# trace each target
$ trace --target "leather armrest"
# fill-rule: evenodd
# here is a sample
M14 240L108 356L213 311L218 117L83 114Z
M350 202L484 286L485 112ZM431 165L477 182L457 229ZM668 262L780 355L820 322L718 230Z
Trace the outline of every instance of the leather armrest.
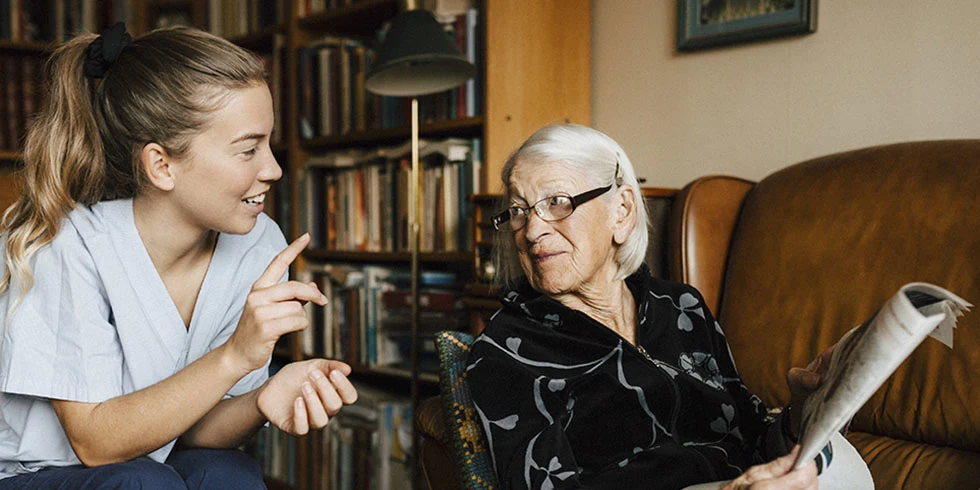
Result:
M689 284L700 290L710 310L718 313L721 300L722 285L729 247L736 222L745 197L755 184L751 181L730 176L708 176L697 179L686 186L677 195L673 203L668 234L668 258L670 265L670 278L675 281Z

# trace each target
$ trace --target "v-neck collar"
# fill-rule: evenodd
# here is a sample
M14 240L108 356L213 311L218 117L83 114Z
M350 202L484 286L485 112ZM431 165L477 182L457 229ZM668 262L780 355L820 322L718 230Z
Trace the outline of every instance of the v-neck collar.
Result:
M132 199L102 202L110 224L109 234L124 266L124 272L134 290L145 292L136 296L144 311L159 311L162 315L152 315L148 319L155 334L161 338L175 362L185 363L190 340L201 328L200 319L208 316L209 293L215 280L220 280L214 276L227 268L222 264L225 244L224 234L218 235L212 256L195 302L189 327L185 325L179 311L154 264L136 228Z

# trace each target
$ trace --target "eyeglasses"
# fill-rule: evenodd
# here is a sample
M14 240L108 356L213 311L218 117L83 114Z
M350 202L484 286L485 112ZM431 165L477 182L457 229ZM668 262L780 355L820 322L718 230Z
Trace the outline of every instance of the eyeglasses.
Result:
M496 230L501 230L504 223L510 223L510 231L518 231L526 226L532 208L538 217L547 222L555 222L566 218L572 214L576 208L622 184L622 179L619 175L617 162L615 181L615 185L611 184L607 186L593 189L574 196L563 193L558 193L544 198L527 207L517 206L511 206L504 211L492 216L491 221Z

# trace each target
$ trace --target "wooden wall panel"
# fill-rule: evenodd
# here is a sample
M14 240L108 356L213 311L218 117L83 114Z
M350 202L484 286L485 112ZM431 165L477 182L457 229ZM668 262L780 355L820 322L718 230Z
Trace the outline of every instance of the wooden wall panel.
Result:
M487 105L485 112L485 146L484 161L486 192L500 193L499 175L505 160L513 150L537 129L548 123L571 122L587 125L591 123L591 0L486 0L485 90Z

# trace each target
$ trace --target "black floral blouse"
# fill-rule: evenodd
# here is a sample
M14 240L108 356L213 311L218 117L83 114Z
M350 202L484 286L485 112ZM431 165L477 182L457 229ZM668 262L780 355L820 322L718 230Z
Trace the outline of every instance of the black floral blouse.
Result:
M625 280L637 304L637 347L585 314L570 309L524 285L502 295L503 306L471 348L467 377L503 489L540 489L678 489L695 483L732 479L750 466L768 459L764 446L770 426L778 432L761 401L747 390L738 375L723 332L694 287L653 278L645 266Z

